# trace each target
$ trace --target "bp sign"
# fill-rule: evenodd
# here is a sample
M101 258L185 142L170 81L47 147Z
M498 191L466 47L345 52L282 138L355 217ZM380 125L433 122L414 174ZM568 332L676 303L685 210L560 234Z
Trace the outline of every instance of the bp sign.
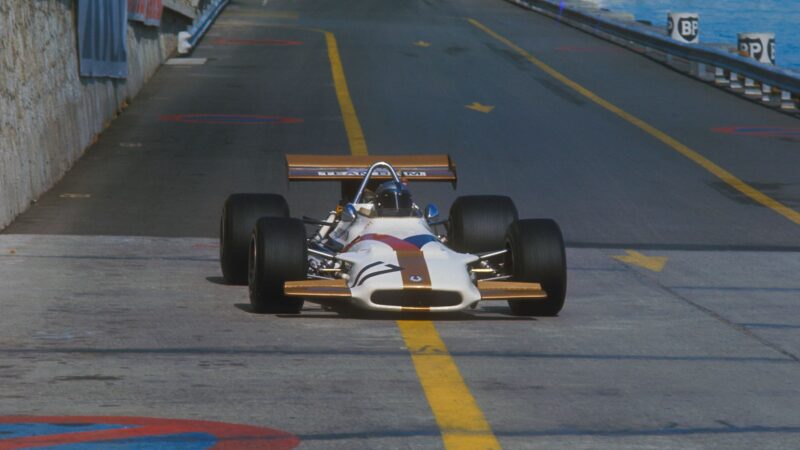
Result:
M740 33L738 36L738 47L740 54L756 60L756 61L768 64L775 64L775 33Z
M699 15L695 13L674 13L670 12L668 15L668 33L672 39L685 43L690 43L694 44L699 42Z

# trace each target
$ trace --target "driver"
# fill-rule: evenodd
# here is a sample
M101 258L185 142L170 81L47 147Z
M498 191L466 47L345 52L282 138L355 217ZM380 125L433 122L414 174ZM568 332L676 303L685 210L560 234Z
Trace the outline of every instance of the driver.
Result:
M394 181L388 181L381 184L377 189L375 193L375 200L377 215L385 217L406 217L414 215L412 198L409 189L402 183Z

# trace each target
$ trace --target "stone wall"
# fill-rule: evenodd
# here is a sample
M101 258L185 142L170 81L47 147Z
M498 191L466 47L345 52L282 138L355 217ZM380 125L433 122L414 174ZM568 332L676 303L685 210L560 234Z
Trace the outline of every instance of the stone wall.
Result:
M125 81L105 78L81 78L78 71L77 38L77 5L75 0L0 0L0 230L63 176L102 130L119 113L125 102L133 98L166 58L174 53L177 43L176 33L190 26L190 20L165 8L161 28L147 27L135 22L128 22L128 53L129 75Z

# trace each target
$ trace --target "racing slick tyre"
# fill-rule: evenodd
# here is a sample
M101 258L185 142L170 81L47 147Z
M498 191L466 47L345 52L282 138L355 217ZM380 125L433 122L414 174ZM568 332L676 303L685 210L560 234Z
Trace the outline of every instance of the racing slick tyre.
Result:
M514 222L508 229L507 238L507 251L505 263L507 273L511 274L514 281L540 283L548 296L546 300L508 300L513 315L556 316L564 305L567 279L565 249L561 230L555 221L548 219L527 219Z
M289 205L281 195L273 194L232 194L227 199L223 208L220 221L220 259L223 276L227 283L245 285L248 280L248 251L252 232L257 220L262 217L289 217Z
M248 266L248 280L251 305L256 313L277 313L296 314L300 312L304 301L300 298L286 297L284 293L284 281L306 280L307 276L307 247L305 227L301 220L292 218L265 217L258 220L253 230L249 251Z
M506 234L506 230L518 217L517 210L511 198L505 196L491 195L459 196L451 206L449 217L448 237L451 249L463 253L479 253L499 250L504 248Z

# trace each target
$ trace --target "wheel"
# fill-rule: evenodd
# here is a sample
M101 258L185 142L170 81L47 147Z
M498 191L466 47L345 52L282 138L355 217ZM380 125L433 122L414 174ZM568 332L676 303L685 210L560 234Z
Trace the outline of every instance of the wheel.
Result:
M248 281L251 305L256 313L280 313L295 314L300 312L303 304L303 299L283 296L284 281L306 280L307 271L307 247L305 227L301 220L292 218L265 217L258 220L253 230L248 259Z
M565 301L567 276L565 250L561 230L555 221L548 219L529 219L516 221L509 227L507 235L507 247L509 251L506 255L505 265L507 272L512 275L512 280L516 281L540 283L548 295L547 300L520 300L508 302L514 315L556 316L563 307Z
M459 252L466 253L479 253L504 249L506 232L511 223L518 219L517 210L511 198L506 196L484 195L478 196L462 196L457 198L451 206L449 217L448 237L450 247Z
M287 202L282 196L275 194L233 194L228 197L223 208L220 221L220 260L223 276L229 284L246 284L248 279L248 250L253 228L260 217L289 217L289 208Z

